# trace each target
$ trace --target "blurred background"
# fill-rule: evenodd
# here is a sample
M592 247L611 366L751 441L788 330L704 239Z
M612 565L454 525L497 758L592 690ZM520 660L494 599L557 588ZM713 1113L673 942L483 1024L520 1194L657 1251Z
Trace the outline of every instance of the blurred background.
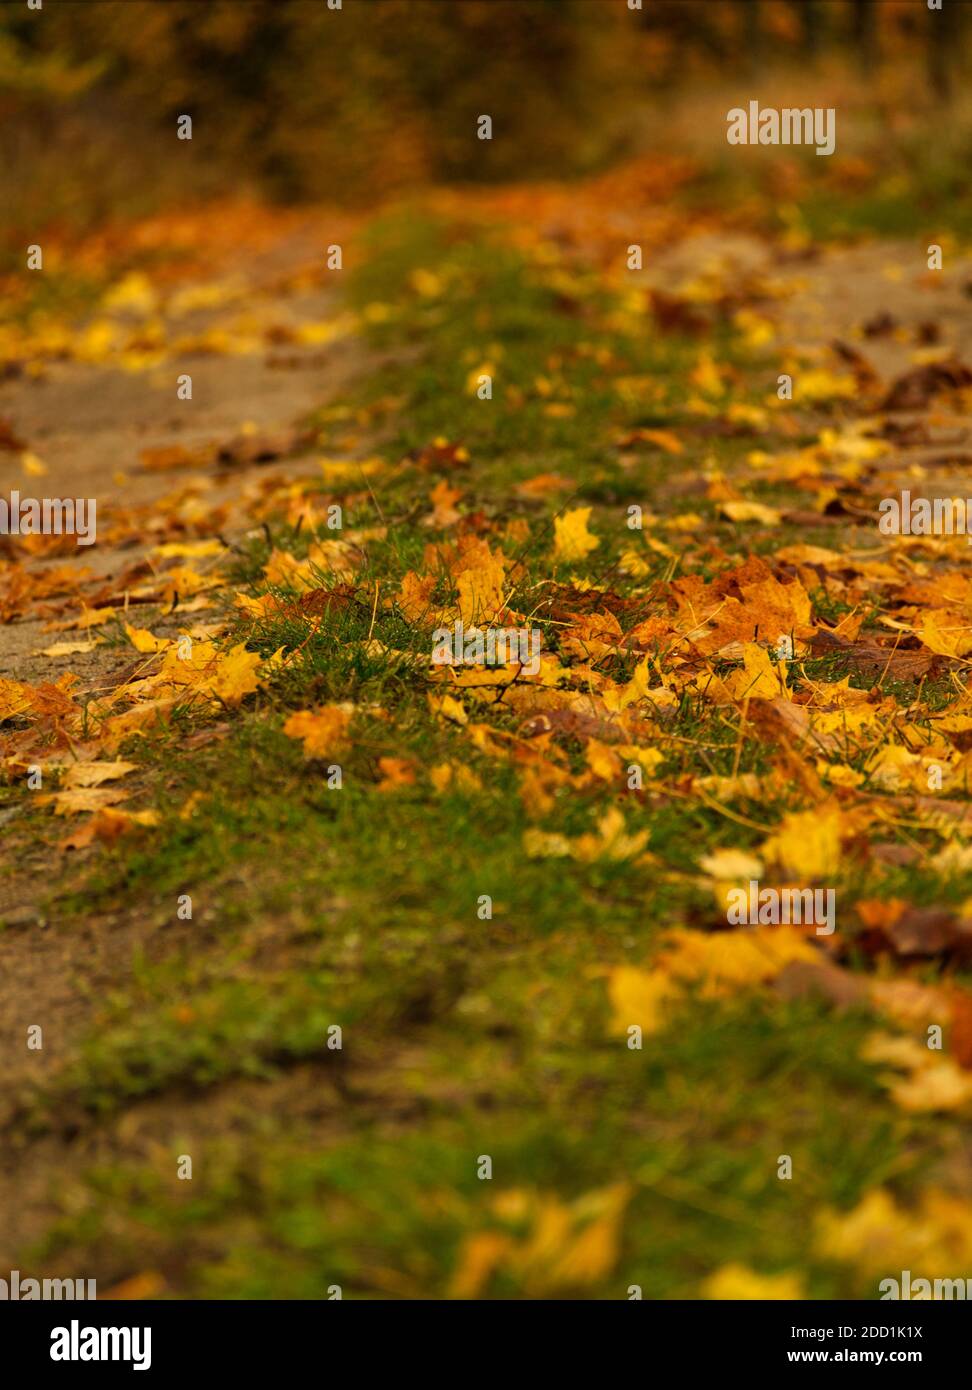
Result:
M841 105L840 151L845 154L850 109L860 118L860 153L897 170L942 163L934 186L945 196L957 195L972 151L972 126L962 81L969 25L966 6L949 1L941 12L929 13L923 0L646 0L633 12L624 0L348 0L339 12L319 0L47 0L42 12L12 0L0 6L0 202L4 208L2 250L22 244L21 230L74 232L112 218L145 215L177 200L254 194L277 201L323 200L369 205L385 195L429 182L501 181L584 175L629 155L691 148L694 134L724 137L724 128L684 105L696 97L768 99L770 75L790 78L782 101L808 102L813 87ZM180 114L194 117L192 156L174 134ZM489 144L475 139L475 118L491 113L497 137Z

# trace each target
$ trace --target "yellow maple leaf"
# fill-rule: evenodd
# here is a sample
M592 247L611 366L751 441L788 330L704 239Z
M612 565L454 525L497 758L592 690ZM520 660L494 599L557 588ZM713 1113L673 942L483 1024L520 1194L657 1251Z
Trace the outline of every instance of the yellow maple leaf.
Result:
M972 1078L952 1058L942 1058L903 1079L892 1083L889 1087L890 1094L899 1108L912 1113L928 1113L954 1110L968 1105L972 1100Z
M137 629L125 622L124 627L127 636L132 644L139 652L147 654L160 652L172 645L170 639L156 637L148 629Z
M863 1272L874 1275L909 1269L928 1278L953 1276L972 1263L972 1204L932 1188L921 1193L914 1208L898 1207L890 1194L882 1188L868 1192L856 1207L847 1212L828 1210L818 1216L815 1249L820 1256L850 1264Z
M567 837L557 832L547 832L531 826L523 834L523 848L529 858L545 858L568 857L571 852L571 843Z
M689 379L704 395L713 396L722 395L724 388L723 371L714 361L711 354L707 350L703 350L689 375Z
M65 629L74 628L83 629L101 625L118 615L114 608L108 607L97 609L82 607L81 614L76 618L57 624L59 628Z
M763 525L775 526L779 524L781 515L778 509L755 501L735 500L726 500L721 503L719 507L720 514L735 522L757 522Z
M238 592L234 597L233 602L236 607L258 618L272 615L279 609L279 601L273 594L265 594L256 598Z
M311 566L308 560L301 561L288 552L274 549L263 568L263 575L269 585L286 588L296 588L312 583Z
M521 799L528 816L532 819L539 819L549 814L555 808L557 792L571 782L571 775L547 760L538 760L523 769L519 790Z
M160 720L160 716L166 714L178 703L179 697L170 695L138 704L120 714L105 718L100 726L99 733L100 742L106 751L114 752L124 740L132 735L143 735L146 731L146 727ZM90 705L89 714L93 713ZM103 714L103 710L95 713Z
M622 551L619 562L621 569L624 574L636 579L645 578L650 572L652 567L650 563L640 555L638 551L632 548L627 548ZM661 543L655 542L656 547Z
M743 645L743 658L744 666L742 671L734 671L723 678L724 686L733 699L772 699L789 696L785 665L781 662L774 662L765 648L755 643L748 642Z
M904 1110L914 1113L928 1113L957 1109L972 1101L972 1074L962 1069L954 1059L938 1055L912 1037L874 1034L867 1040L861 1053L863 1059L879 1064L885 1064L908 1074L903 1077L891 1072L882 1077L896 1103Z
M752 927L743 932L702 932L690 929L676 929L665 938L667 945L658 962L658 968L677 982L699 985L698 994L704 998L718 997L774 979L792 961L818 962L819 956L816 947L790 927Z
M489 554L480 565L463 569L457 576L457 604L461 620L467 628L490 624L500 613L504 604L504 587L505 557Z
M585 749L585 758L588 766L595 777L605 781L613 781L618 777L621 767L620 760L615 749L592 737L587 743Z
M511 1236L499 1231L486 1231L476 1233L466 1238L461 1250L457 1268L453 1276L450 1290L454 1298L466 1300L476 1298L513 1247Z
M838 874L841 864L841 841L842 818L839 808L822 806L807 811L790 813L785 816L778 830L765 841L761 848L763 855L770 861L803 880L831 879Z
M972 625L963 621L950 611L930 609L924 612L914 629L924 646L936 654L957 658L967 655L972 649Z
M625 758L632 762L638 763L646 774L651 777L657 769L659 765L665 761L665 754L659 749L642 747L637 745L626 744L617 746L617 751Z
M628 836L623 812L618 807L612 807L597 819L598 833L585 833L575 838L572 843L571 853L574 858L583 862L605 859L615 861L632 858L644 850L651 832L645 829Z
M136 768L136 764L123 761L94 761L78 762L69 767L62 780L62 786L66 788L77 787L95 787L104 782L120 779Z
M824 368L804 370L796 377L798 397L805 402L821 402L836 399L852 399L856 393L856 383L854 377L848 374L838 374Z
M429 776L433 787L440 793L452 788L468 794L483 791L483 785L479 777L470 769L460 764L441 763L430 768Z
M0 721L29 713L32 720L59 721L77 715L78 709L70 693L71 688L79 678L71 673L64 673L55 683L43 682L35 687L19 681L0 678Z
M186 566L176 566L159 576L157 596L169 602L177 596L182 600L203 590L215 587L214 580ZM181 612L189 611L187 604L181 604Z
M313 571L322 571L332 575L346 582L351 580L364 559L364 551L347 539L330 539L313 542L309 548L305 564L310 572L310 582L317 582Z
M762 1275L739 1263L731 1263L714 1272L702 1283L702 1293L706 1299L725 1301L756 1300L801 1300L805 1298L803 1279L799 1273L789 1272L773 1275Z
M747 851L730 848L722 848L700 857L699 863L704 872L716 880L735 881L759 879L764 871L762 861Z
M649 657L645 657L637 666L630 681L619 689L612 690L607 687L603 693L604 702L609 710L622 710L642 699L648 694L651 686L651 673Z
M418 576L414 571L408 571L402 579L400 591L397 601L399 608L410 622L422 622L429 613L432 593L436 586L437 581L435 575Z
M492 1204L495 1219L524 1231L497 1230L473 1233L464 1243L450 1290L455 1297L477 1297L498 1269L515 1279L529 1296L539 1296L598 1283L608 1276L618 1260L620 1244L620 1223L631 1192L630 1184L621 1183L583 1194L568 1205L557 1196L516 1189L499 1194Z
M223 553L225 547L218 539L204 539L202 540L171 542L161 543L153 547L153 554L157 555L162 558L188 558L212 556Z
M0 721L13 718L31 708L33 693L30 686L15 680L0 677Z
M454 525L460 518L460 514L455 505L462 496L462 490L449 485L445 479L441 479L430 491L429 498L433 506L433 512L421 524L443 529Z
M452 696L447 694L440 696L429 693L427 697L430 709L433 713L460 725L468 724L468 716L461 702Z
M259 654L247 650L244 643L238 643L225 653L218 651L213 643L203 640L193 641L190 651L180 655L181 646L168 648L157 679L159 685L187 686L198 694L232 707L239 705L244 696L256 690L259 685L258 672L263 664Z
M554 544L554 559L568 564L582 561L589 553L600 545L600 538L590 532L588 525L592 507L581 507L570 510L563 515L554 518L555 539Z
M239 705L243 698L257 689L259 684L257 673L261 666L261 659L259 654L248 651L243 643L239 643L218 659L215 669L209 677L206 688L213 697L232 707Z
M119 280L109 287L102 297L101 303L108 310L126 309L135 311L144 315L150 314L157 303L157 294L148 278L142 271L133 271L127 273Z
M332 756L341 750L345 744L353 707L349 705L327 705L314 710L303 710L292 713L283 726L283 732L289 737L302 740L305 758Z
M667 1014L665 1007L678 999L680 991L666 976L657 971L647 971L623 964L613 968L608 977L608 994L613 1013L609 1028L614 1033L627 1033L628 1027L639 1026L645 1036L655 1033L664 1026Z
M77 654L87 654L94 650L95 646L103 644L104 638L95 637L88 641L72 641L68 640L53 644L43 650L38 654L53 658Z
M552 1288L581 1287L597 1283L607 1277L617 1262L620 1246L620 1220L630 1196L630 1186L622 1182L583 1196L571 1205L572 1230L565 1246L553 1261L545 1282Z
M93 786L79 786L55 793L49 798L54 804L56 814L61 815L77 814L92 811L96 811L126 799L131 794L120 788Z
M654 444L666 453L678 455L684 453L684 445L672 431L661 429L647 429L638 430L638 439Z

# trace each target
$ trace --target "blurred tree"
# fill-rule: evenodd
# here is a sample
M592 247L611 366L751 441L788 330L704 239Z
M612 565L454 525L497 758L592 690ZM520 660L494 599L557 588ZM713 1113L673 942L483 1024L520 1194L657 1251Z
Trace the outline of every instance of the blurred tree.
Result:
M852 29L860 68L863 73L867 74L873 71L878 61L878 45L875 0L853 0Z
M958 7L945 3L940 11L928 12L927 19L929 33L927 49L928 77L932 92L938 98L948 100L952 92L951 71L959 36Z
M742 16L742 30L744 51L750 71L754 72L759 69L763 56L763 16L760 9L759 0L741 0Z
M0 30L0 97L67 101L93 87L108 65L105 57L92 58L78 65L61 52L39 53L13 32Z
M815 60L822 41L823 12L818 0L796 0L796 7L801 25L802 47L805 58L810 61Z
M587 172L632 149L646 128L645 110L653 98L739 65L752 75L844 49L864 73L874 72L880 51L923 63L935 98L946 99L959 68L964 6L947 0L942 11L928 11L919 0L648 0L640 12L606 0L357 0L334 13L320 0L90 0L51 7L53 21L41 23L20 4L0 6L0 203L32 199L31 218L47 205L55 216L83 203L87 217L119 199L139 208L177 188L183 198L254 185L278 198L363 198L428 179L507 180ZM175 117L187 112L195 119L192 158L174 144ZM481 113L494 117L495 140L477 141L474 124Z

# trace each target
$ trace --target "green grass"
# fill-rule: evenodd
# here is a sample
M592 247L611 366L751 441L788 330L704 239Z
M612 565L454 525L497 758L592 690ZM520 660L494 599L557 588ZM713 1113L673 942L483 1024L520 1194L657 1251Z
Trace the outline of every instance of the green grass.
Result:
M972 202L964 172L968 162L969 135L961 120L956 120L957 132L930 144L926 130L897 141L890 161L884 131L877 126L863 156L870 175L855 186L839 179L840 147L835 160L801 152L794 160L798 173L797 184L782 198L774 182L777 171L771 166L759 167L728 157L726 150L709 160L681 194L688 206L699 212L741 209L740 222L751 230L754 218L769 233L797 229L815 245L828 242L844 244L862 238L933 238L932 231L967 238L972 234Z

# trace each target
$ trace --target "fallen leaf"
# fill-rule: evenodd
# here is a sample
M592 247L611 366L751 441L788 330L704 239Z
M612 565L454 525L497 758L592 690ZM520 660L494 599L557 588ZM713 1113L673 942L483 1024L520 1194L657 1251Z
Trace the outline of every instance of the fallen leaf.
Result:
M554 518L555 541L554 546L554 561L571 564L583 561L589 553L600 545L600 538L592 534L587 526L592 510L591 506L574 509Z
M347 734L353 708L348 705L327 705L314 710L297 711L290 715L283 727L283 731L288 737L302 740L305 758L310 758L335 756L347 746Z

